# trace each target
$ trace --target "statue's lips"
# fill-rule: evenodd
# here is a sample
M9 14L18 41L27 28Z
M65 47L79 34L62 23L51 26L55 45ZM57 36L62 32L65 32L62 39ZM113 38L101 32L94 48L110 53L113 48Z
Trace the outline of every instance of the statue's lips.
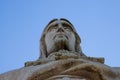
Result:
M54 39L57 37L61 38L65 37L68 41L68 36L66 36L66 35L62 33L60 33L56 34L53 38Z

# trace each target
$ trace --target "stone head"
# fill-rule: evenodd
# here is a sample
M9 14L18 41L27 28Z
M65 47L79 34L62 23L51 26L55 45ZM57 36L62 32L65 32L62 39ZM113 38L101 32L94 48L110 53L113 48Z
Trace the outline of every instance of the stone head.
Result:
M40 41L40 51L41 55L40 58L44 58L49 56L48 55L54 52L56 52L60 50L64 50L76 52L79 54L83 53L82 52L80 45L81 41L81 40L74 27L71 22L66 19L62 18L60 19L54 19L49 22L43 31Z

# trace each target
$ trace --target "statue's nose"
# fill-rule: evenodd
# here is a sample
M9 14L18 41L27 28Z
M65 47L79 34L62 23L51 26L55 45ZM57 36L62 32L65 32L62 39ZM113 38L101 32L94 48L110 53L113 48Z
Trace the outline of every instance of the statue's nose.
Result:
M57 32L64 32L64 31L61 26L60 28L58 28Z

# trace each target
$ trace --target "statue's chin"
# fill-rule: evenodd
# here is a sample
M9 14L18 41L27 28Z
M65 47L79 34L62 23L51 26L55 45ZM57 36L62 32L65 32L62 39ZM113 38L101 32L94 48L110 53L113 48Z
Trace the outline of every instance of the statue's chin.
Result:
M68 45L69 47L68 43L68 39L67 41L66 37L62 36L59 36L55 38L55 42L54 45L56 49L56 50L60 50L63 49L68 50Z

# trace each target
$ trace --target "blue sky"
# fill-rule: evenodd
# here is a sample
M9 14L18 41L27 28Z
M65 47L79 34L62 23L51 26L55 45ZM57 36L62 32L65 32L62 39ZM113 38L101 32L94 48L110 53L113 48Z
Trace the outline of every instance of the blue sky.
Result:
M120 0L0 0L0 73L16 69L23 67L25 62L28 61L33 61L39 58L39 41L42 31L49 21L54 18L65 18L69 20L75 27L82 40L81 46L83 51L87 56L96 57L104 57L105 59L105 64L106 64L113 67L120 67L120 61L119 63L120 55L120 5Z

